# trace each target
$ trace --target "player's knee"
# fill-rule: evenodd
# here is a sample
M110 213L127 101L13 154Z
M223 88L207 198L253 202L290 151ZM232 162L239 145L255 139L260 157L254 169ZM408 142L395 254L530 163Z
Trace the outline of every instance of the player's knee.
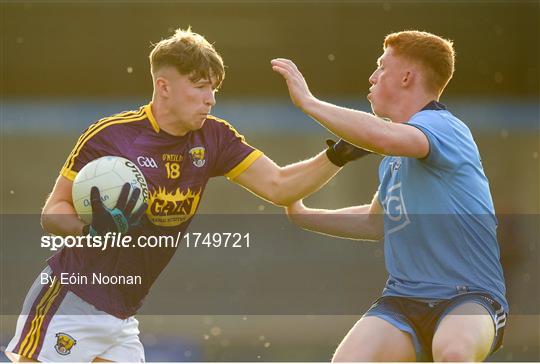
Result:
M447 335L441 336L435 335L432 345L432 349L433 357L435 361L449 362L480 361L484 360L489 354L491 346L491 341L481 337L480 335L475 336L470 333L454 333L451 335L445 334Z
M470 362L474 361L474 357L469 354L464 352L457 349L451 348L453 349L446 349L442 351L439 355L434 355L434 360L438 362Z
M470 362L478 360L476 353L475 345L470 341L472 340L463 339L458 341L450 341L443 344L434 345L433 349L433 357L435 361L442 362Z

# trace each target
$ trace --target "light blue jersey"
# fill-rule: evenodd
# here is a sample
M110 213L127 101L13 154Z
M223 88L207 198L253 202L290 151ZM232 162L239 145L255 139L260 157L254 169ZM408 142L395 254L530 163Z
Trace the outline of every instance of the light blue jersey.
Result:
M423 159L400 157L384 157L379 168L379 200L385 211L384 236L385 261L389 277L382 296L401 296L423 298L448 299L460 293L482 291L489 293L508 311L503 274L499 258L499 248L496 236L497 221L495 215L488 182L483 170L478 149L467 126L448 111L439 103L433 102L416 114L406 123L421 130L428 137L430 148L428 156Z

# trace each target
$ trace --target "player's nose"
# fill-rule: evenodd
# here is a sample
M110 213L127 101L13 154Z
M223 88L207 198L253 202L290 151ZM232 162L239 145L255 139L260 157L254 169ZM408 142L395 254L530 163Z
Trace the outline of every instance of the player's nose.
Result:
M377 71L374 71L371 75L368 80L369 80L370 84L374 85L376 82L376 77Z
M205 96L205 104L212 106L214 106L216 103L215 96L215 92L214 91L207 93Z

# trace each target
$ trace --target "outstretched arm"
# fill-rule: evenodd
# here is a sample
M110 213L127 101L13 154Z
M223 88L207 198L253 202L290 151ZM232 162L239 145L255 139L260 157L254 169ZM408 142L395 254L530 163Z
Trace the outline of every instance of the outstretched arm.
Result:
M387 122L380 118L368 113L337 106L317 99L311 93L304 77L293 62L286 59L279 58L272 60L272 69L282 75L286 82L292 102L305 113L309 115L334 134L359 147L384 155L397 155L418 158L426 157L429 152L429 143L425 135L417 128L404 124Z
M280 167L270 159L264 155L259 158L249 167L242 173L234 179L234 181L258 196L277 205L285 206L295 201L310 195L326 184L341 168L333 164L328 158L325 152L322 152L317 155L307 160L292 164L284 167Z
M304 229L328 235L351 239L366 240L380 240L384 233L384 226L383 211L381 206L378 201L378 194L375 194L371 204L350 207L334 210L313 209L305 207L301 201L296 202L286 208L287 213L292 222Z

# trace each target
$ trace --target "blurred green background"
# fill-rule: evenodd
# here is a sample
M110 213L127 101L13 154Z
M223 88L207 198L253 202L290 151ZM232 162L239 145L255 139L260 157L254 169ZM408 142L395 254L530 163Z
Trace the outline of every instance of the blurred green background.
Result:
M231 122L250 142L281 165L304 159L322 150L326 131L290 105L284 81L270 69L270 60L279 56L293 59L305 75L315 96L369 112L365 97L377 57L382 53L382 39L390 32L408 29L426 30L454 40L457 56L456 73L441 101L470 126L479 147L497 212L502 216L499 235L511 309L527 298L539 306L538 275L539 224L528 230L519 221L533 217L537 222L540 208L539 169L540 6L538 1L385 1L151 1L54 1L1 1L1 80L0 203L3 214L38 214L60 168L82 130L97 119L127 109L134 109L150 100L152 88L147 57L152 43L170 35L175 28L191 26L216 46L228 68L213 114ZM358 316L139 316L148 361L326 361ZM378 157L372 156L345 168L334 180L306 201L314 207L333 208L369 202L377 186ZM221 177L210 182L199 213L276 214L282 210L259 199ZM518 308L510 319L504 348L490 359L497 361L539 361L540 320L537 312L522 312ZM42 266L46 251L25 260L27 268L19 275L20 297L7 297L22 302L27 288ZM362 261L363 275L353 277L357 280L384 282L382 260ZM0 345L5 345L13 332L16 317L3 311ZM166 270L154 290L165 290L176 281L174 261ZM2 256L2 281L8 280L4 266L20 263L14 256ZM370 302L377 297L370 292L365 299ZM6 244L4 223L1 244ZM20 255L28 248L21 244Z

